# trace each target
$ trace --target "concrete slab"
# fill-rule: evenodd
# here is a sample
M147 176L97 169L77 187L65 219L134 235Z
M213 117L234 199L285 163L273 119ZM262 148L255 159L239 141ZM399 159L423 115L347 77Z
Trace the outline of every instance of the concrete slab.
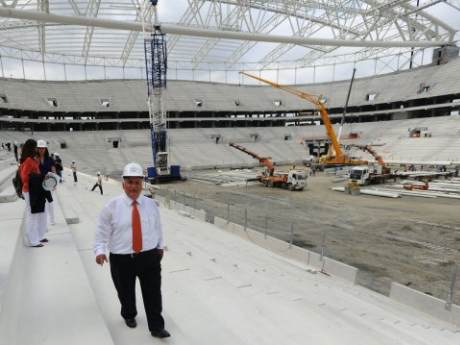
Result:
M0 313L2 308L3 294L6 287L8 275L13 262L14 250L16 247L16 243L20 237L20 231L23 220L24 207L24 203L21 199L14 202L3 204L0 208L0 287Z
M47 344L98 344L111 345L113 342L101 316L94 296L83 268L74 243L59 206L57 203L55 209L57 223L48 234L49 244L41 248L24 247L21 233L16 228L16 236L19 236L15 246L13 262L9 271L3 296L3 305L0 317L0 345Z
M0 193L0 203L7 203L16 201L18 198L15 191L14 187L12 186L13 185L9 186L2 191Z

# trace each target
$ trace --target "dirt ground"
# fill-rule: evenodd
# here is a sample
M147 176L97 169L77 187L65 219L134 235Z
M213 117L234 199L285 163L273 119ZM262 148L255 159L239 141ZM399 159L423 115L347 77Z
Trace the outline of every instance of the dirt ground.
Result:
M194 207L208 210L212 214L244 225L247 217L247 226L287 241L293 240L293 244L319 252L323 242L328 256L359 268L358 283L385 294L389 293L391 280L446 300L454 266L460 263L460 200L415 198L411 197L392 199L369 196L353 196L330 190L333 178L322 174L308 178L308 188L302 192L292 192L280 189L263 187L257 183L246 187L224 187L192 180L181 183L162 185L159 195L168 193L173 198ZM455 302L460 305L460 276L455 293Z

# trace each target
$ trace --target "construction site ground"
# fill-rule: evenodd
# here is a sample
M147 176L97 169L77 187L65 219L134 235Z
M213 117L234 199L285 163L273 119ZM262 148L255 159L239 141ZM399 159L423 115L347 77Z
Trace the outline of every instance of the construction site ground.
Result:
M345 183L333 183L334 177L322 173L309 177L307 189L302 192L291 192L287 190L265 187L256 182L240 185L222 186L192 178L185 182L161 185L157 193L194 207L207 210L211 215L218 216L263 232L302 247L319 252L324 243L326 255L360 269L357 283L388 295L391 281L395 281L445 300L450 286L455 263L460 264L460 200L415 198L406 196L398 199L359 195L353 196L333 191L329 188ZM455 303L460 304L460 281L454 297ZM204 172L208 177L213 172Z

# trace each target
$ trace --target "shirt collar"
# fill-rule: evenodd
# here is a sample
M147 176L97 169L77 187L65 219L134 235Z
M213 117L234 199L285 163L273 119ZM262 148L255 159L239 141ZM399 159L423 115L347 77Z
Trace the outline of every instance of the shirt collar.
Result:
M123 199L126 204L130 206L132 205L133 201L125 192L123 195ZM136 200L139 205L142 205L142 192Z

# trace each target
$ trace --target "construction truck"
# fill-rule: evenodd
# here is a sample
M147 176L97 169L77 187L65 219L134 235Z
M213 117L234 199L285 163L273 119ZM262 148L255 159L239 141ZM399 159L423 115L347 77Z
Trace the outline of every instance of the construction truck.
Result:
M364 185L385 183L392 175L388 173L382 173L381 170L375 168L370 165L365 166L355 166L351 168L349 174L349 178L350 182L355 183L361 186Z
M376 167L371 164L360 166L355 166L351 168L349 174L349 178L350 182L355 183L361 186L362 185L376 184L385 183L388 179L392 177L390 169L386 164L381 156L373 149L371 145L351 145L369 153L373 156L378 165Z
M268 187L277 187L289 189L291 191L303 191L306 185L307 175L305 171L292 169L287 172L276 172L272 175L268 175L264 172L258 177L261 183Z
M301 191L306 187L307 175L305 171L296 169L292 169L287 172L281 172L275 171L274 165L271 157L262 157L240 145L233 143L229 143L230 146L251 156L259 161L265 168L265 169L257 178L261 183L267 187L277 187L289 189L291 191Z

